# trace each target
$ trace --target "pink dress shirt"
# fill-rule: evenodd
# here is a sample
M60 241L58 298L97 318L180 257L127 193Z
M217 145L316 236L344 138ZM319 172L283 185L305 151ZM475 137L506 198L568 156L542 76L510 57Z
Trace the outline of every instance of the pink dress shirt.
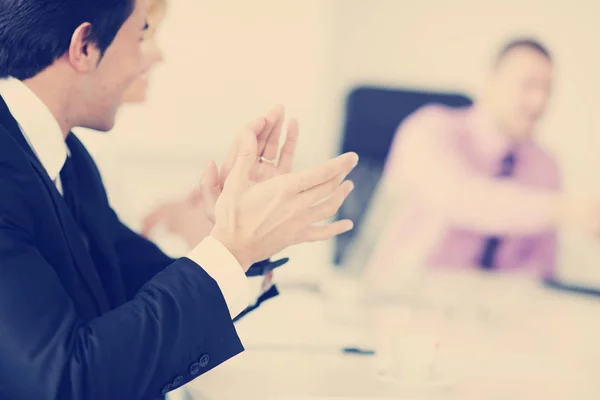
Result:
M494 269L499 270L516 270L532 272L546 276L551 275L555 265L556 247L555 215L549 200L560 187L559 169L556 160L531 139L515 145L498 131L477 107L454 109L439 105L429 105L419 110L407 119L400 127L394 141L382 183L400 199L396 211L391 217L369 263L368 269L386 268L407 259L406 254L411 254L429 267L473 267L478 266L487 238L498 235L501 239L495 258ZM511 177L499 177L503 158L512 152L517 160Z

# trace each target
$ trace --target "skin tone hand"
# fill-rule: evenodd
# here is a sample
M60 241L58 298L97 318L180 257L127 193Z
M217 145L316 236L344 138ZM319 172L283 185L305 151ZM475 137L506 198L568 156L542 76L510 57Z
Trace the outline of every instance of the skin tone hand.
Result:
M187 197L181 200L177 200L164 203L159 206L144 219L142 227L142 235L148 237L158 224L163 224L166 226L167 231L183 239L190 248L194 247L203 239L208 236L214 225L207 216L201 190L197 188L190 193Z
M259 150L260 135L266 123L260 121L249 126L239 137L235 145L237 153L231 169L226 178L223 189L215 204L215 214L216 222L211 234L231 251L245 271L255 262L266 259L289 246L306 242L327 240L353 228L352 222L347 220L321 224L335 214L353 188L352 182L343 180L358 163L358 156L353 153L348 153L330 160L308 170L284 173L257 183L256 172L260 169ZM218 186L220 176L215 167L207 170L203 179L204 194Z
M239 140L239 136L231 149L227 158L218 174L219 178L208 187L203 186L195 188L189 193L185 199L163 203L153 210L143 221L142 235L148 237L158 224L164 223L169 232L183 238L190 247L194 246L209 234L214 224L214 208L217 199L221 192L225 181L234 163ZM258 159L251 175L253 181L260 182L291 171L299 133L297 120L291 119L288 125L285 143L281 150L280 160L275 164L264 160L276 160L279 152L279 145L285 113L283 106L276 106L264 117L259 118L247 127L257 134L257 148L262 159ZM214 163L210 162L207 167L207 174L214 174L217 168ZM211 200L206 202L205 197Z
M562 195L555 195L556 199L555 204L557 219L556 223L565 226L573 228L595 237L600 237L600 202L591 199Z
M250 172L250 180L255 183L262 182L284 174L290 173L293 168L293 163L299 135L299 128L297 120L291 119L288 124L284 143L280 152L279 149L285 115L285 109L281 106L276 106L264 117L256 119L247 126L247 130L255 134L257 142L257 154L256 161ZM238 136L230 150L229 155L218 172L216 165L213 161L208 163L205 177L218 174L218 180L202 181L202 192L204 196L206 209L209 219L214 221L214 208L217 200L223 189L226 180L234 164L240 143L240 136Z
M289 122L285 142L277 159L284 114L283 107L276 107L271 112L249 124L242 134L237 137L227 159L219 171L214 162L210 162L203 177L201 188L191 192L183 203L161 208L147 219L146 232L165 215L172 219L175 214L186 215L181 209L195 207L204 202L209 222L203 221L203 235L212 221L219 221L210 232L233 253L245 271L253 263L267 258L286 247L303 242L325 240L351 229L353 225L349 220L322 225L318 223L332 217L353 188L352 182L342 182L358 161L358 157L352 153L340 156L309 170L295 173L291 172L298 135L298 123L294 120ZM190 235L188 243L195 244L200 236Z

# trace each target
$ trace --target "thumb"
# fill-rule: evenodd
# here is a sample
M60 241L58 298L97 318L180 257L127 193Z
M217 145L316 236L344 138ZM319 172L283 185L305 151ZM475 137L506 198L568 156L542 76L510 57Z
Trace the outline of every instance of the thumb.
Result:
M187 196L185 200L187 202L191 204L195 204L202 200L203 191L202 188L202 184L201 182L199 186L194 188Z
M257 139L255 134L249 130L245 130L240 136L234 163L224 188L226 190L228 186L235 190L242 190L249 180L252 169L256 163L257 157Z
M148 237L150 233L165 217L166 206L162 205L153 211L148 215L144 219L142 223L141 236Z

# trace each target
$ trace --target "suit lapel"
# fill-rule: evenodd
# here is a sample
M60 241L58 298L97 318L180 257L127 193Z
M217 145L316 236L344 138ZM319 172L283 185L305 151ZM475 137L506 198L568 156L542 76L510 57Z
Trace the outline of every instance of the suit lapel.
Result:
M111 226L107 222L105 211L109 209L103 190L102 185L97 176L93 162L84 147L75 135L70 134L67 141L77 176L78 188L78 193L81 203L81 218L84 229L90 240L90 244L98 272L106 290L110 293L109 298L112 306L116 307L126 301L125 292L121 272L118 268L119 261L114 249L114 245L112 241Z
M81 278L86 284L93 297L98 308L98 313L106 312L109 308L108 301L104 292L92 259L87 251L78 226L61 195L58 191L55 184L51 179L35 154L25 139L16 120L12 116L4 100L0 96L0 122L19 145L26 155L31 164L51 198L54 208L59 220L65 240L68 245L75 264Z

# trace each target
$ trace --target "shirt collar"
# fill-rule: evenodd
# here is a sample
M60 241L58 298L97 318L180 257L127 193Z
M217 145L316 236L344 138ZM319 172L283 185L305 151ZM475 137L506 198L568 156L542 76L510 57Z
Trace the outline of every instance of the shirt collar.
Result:
M473 106L468 111L468 123L471 128L470 131L480 151L493 159L500 160L504 158L509 153L513 153L518 152L520 148L527 145L528 140L516 143L510 140L508 136L497 127L481 107Z
M67 158L68 150L59 124L47 106L22 82L14 78L0 79L0 93L12 115L18 123L25 138L52 180L56 180Z

